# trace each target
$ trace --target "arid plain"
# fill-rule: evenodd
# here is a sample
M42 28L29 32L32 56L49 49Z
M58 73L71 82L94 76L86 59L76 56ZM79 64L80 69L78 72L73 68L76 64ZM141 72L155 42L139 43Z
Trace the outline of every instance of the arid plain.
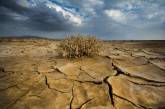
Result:
M104 42L99 54L99 56L87 57L76 59L69 59L58 56L57 47L60 41L41 39L0 39L0 109L165 109L165 41L108 41Z

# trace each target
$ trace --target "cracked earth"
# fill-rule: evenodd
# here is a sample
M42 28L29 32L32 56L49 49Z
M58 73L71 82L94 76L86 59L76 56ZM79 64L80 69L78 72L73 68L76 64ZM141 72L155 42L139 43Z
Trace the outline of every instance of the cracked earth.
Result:
M165 41L135 41L133 42L129 41L125 42L119 41L104 42L103 47L99 56L89 57L85 57L78 59L69 59L58 57L57 52L57 45L59 41L46 40L40 39L41 40L31 39L17 39L9 40L1 39L0 42L0 109L165 109Z

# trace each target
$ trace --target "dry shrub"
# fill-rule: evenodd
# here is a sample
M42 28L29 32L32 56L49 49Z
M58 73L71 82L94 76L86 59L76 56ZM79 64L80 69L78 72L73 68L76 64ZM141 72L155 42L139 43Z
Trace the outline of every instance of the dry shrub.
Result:
M79 35L74 35L67 37L62 41L61 42L59 46L59 52L60 50L59 54L63 56L65 56L71 58L75 58L85 56L92 56L98 54L100 46L100 41L94 36L87 35L83 35L77 34Z

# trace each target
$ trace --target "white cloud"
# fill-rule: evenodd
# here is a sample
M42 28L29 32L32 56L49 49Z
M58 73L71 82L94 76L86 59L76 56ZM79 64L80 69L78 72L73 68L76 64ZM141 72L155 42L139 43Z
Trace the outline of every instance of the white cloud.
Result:
M151 19L157 16L159 14L156 12L154 13L151 14L151 13L146 16L148 18L146 19Z
M82 3L82 9L85 13L90 15L94 16L98 15L96 13L96 9L99 8L100 8L104 6L104 1L102 0L84 0Z
M165 21L165 19L163 19L165 14L164 7L160 6L162 4L158 2L157 2L153 0L154 1L134 0L127 0L125 1L119 2L116 6L117 9L124 11L129 14L130 13L136 13L136 17L137 15L138 19L133 19L136 20L141 19L142 17L142 19L147 21L151 21L151 23L155 22L159 23L157 22L161 23Z
M122 8L120 9L130 10L136 7L131 3L129 2L122 2L118 4L117 3L117 7Z
M119 2L116 6L121 9L124 10L131 11L132 9L143 8L144 6L144 4L142 0L127 0Z
M73 13L71 12L72 10L67 11L67 10L56 4L48 2L46 5L48 6L46 7L48 7L55 10L55 11L59 13L66 19L73 23L77 26L78 26L82 25L83 21L83 18L79 15L78 14L76 15L74 11Z
M21 21L25 21L29 19L29 17L25 16L15 13L15 15L13 14L14 15L13 18L13 19Z
M27 8L37 6L37 5L34 0L18 0L17 3L22 6L27 7Z
M119 10L112 9L110 10L105 10L105 14L109 17L113 19L115 21L121 23L126 23L126 19L127 21L126 16L124 13Z
M89 0L87 1L91 3L91 4L96 6L103 5L105 3L101 0Z

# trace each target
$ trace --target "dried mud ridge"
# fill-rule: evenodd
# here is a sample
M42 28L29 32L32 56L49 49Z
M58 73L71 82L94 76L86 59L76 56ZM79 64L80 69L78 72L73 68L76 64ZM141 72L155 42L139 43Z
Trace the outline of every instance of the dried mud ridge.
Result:
M114 48L114 54L109 53L108 56L105 52L103 56L96 56L92 58L75 59L71 60L65 59L60 59L52 57L31 57L21 56L13 57L11 56L0 58L0 63L2 63L0 66L0 109L165 109L165 66L164 68L165 60L164 55L153 52L146 52L145 50L141 50L133 51L133 49L127 50L119 48L119 49Z

